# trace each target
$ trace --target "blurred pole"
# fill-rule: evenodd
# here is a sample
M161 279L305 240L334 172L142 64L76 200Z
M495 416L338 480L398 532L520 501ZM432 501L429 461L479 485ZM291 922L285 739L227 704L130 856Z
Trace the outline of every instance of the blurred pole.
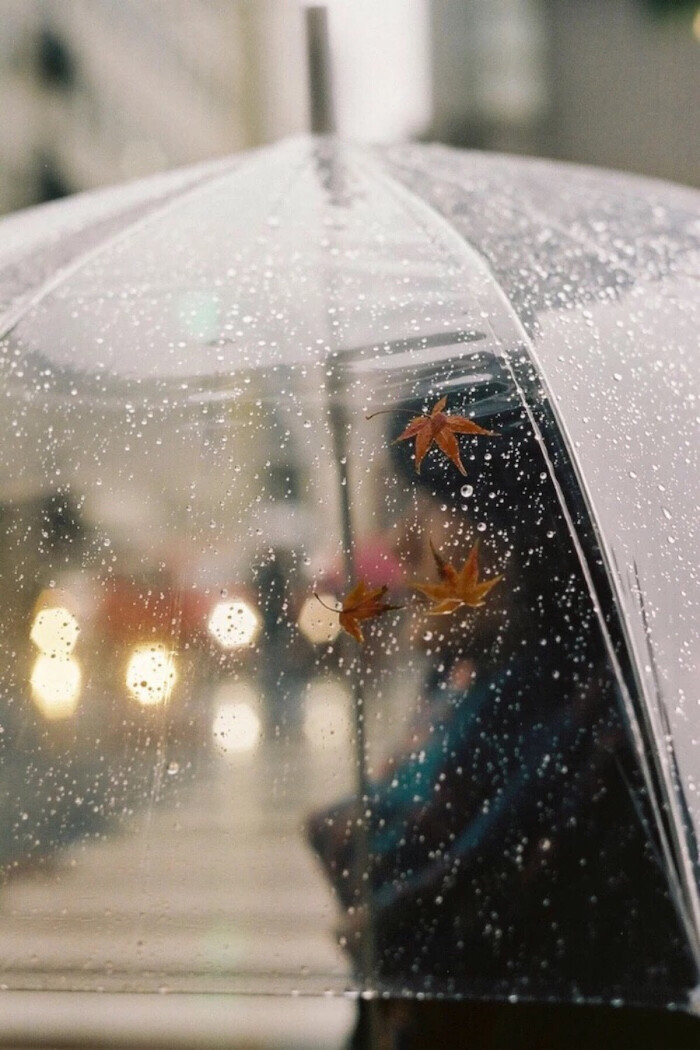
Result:
M311 134L331 135L336 131L334 108L331 61L328 25L328 13L325 6L311 6L306 9L306 27L309 79L310 113Z

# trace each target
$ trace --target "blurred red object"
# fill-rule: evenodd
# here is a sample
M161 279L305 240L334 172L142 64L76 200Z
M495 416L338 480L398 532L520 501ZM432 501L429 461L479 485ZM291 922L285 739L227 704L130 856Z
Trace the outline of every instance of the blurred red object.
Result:
M371 587L384 586L397 586L403 584L405 572L390 544L380 537L374 537L358 546L354 555L354 579L362 579ZM328 570L322 573L321 583L330 587L341 588L344 584L344 565L339 557L334 560Z
M99 616L105 635L116 642L133 638L168 638L189 639L206 630L207 619L212 603L211 596L201 591L190 589L184 590L154 585L141 585L125 579L116 579L108 584L100 609Z

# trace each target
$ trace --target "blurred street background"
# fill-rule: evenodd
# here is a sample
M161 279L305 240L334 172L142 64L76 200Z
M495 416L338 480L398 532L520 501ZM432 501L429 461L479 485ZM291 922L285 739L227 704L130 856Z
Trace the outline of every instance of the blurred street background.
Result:
M696 0L369 0L329 0L328 11L336 120L338 133L361 141L435 140L463 147L534 154L626 170L696 185L700 184L700 7ZM295 0L0 0L0 212L253 147L310 129L305 6Z

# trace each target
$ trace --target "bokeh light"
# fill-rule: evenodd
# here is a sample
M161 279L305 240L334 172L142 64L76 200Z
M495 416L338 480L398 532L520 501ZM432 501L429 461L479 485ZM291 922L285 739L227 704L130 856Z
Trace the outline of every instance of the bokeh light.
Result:
M262 731L262 722L257 712L258 698L256 690L249 682L224 682L217 692L217 701L212 729L214 746L218 754L225 758L253 751L260 739Z
M340 630L338 614L331 609L325 608L325 604L332 606L337 602L335 596L327 593L319 594L320 601L313 595L309 596L304 602L299 615L298 622L299 629L312 644L330 643L334 641Z
M254 607L243 599L219 601L213 609L208 622L209 632L222 648L228 650L241 649L253 644L260 630L260 619Z
M126 676L126 684L129 692L142 706L152 706L167 702L177 680L174 653L161 643L146 643L135 646L128 661Z
M311 681L307 687L304 722L304 733L308 741L314 746L328 748L339 748L347 745L351 738L352 728L352 695L350 690L343 682L332 678L328 679L319 677Z
M32 695L35 704L45 718L55 721L71 717L76 711L81 691L82 677L80 666L76 658L63 656L52 656L42 652L35 661L30 680Z
M41 609L34 618L29 636L41 653L51 656L69 656L75 647L80 630L78 622L71 612L62 606Z

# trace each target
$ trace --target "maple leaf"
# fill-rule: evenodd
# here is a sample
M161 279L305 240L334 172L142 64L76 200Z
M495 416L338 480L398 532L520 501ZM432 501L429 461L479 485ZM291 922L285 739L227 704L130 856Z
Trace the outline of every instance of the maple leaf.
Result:
M489 592L503 577L500 575L487 580L479 580L478 557L479 542L477 538L461 570L457 571L452 564L445 561L430 540L430 545L440 580L438 584L412 584L413 588L425 595L433 604L428 613L434 615L448 615L463 605L475 608L484 605L484 599Z
M342 603L342 608L338 610L331 610L339 613L339 621L342 628L360 643L364 643L364 637L358 621L373 618L388 611L399 609L403 606L392 605L382 601L388 590L386 585L373 589L369 588L364 580L360 580L344 599ZM325 608L329 608L315 592L315 596Z
M422 461L433 443L441 450L463 475L467 473L461 459L456 434L477 434L491 436L499 436L494 432L488 431L464 416L448 414L444 410L448 398L444 397L436 402L429 414L425 414L414 417L399 437L395 439L395 443L415 438L415 470L419 474Z

